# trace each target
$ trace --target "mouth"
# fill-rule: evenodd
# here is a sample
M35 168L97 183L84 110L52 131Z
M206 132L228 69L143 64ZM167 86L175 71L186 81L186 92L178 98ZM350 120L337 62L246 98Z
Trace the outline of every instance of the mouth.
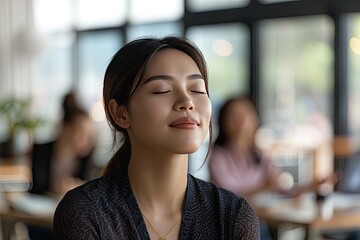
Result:
M198 121L195 119L187 117L183 118L180 118L176 120L169 125L170 127L184 129L193 129L199 126L200 125L199 121Z

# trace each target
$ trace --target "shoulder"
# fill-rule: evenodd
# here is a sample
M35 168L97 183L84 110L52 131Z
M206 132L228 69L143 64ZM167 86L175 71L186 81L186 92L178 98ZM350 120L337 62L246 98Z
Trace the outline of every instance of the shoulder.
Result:
M238 196L232 192L220 187L215 186L214 184L194 177L190 175L189 180L190 182L189 187L189 191L191 195L193 194L199 197L203 201L220 208L227 209L241 209L247 212L253 213L252 209L248 203L244 198Z
M74 189L67 192L58 205L66 204L66 206L70 206L66 203L78 204L76 205L85 204L96 205L100 201L105 199L103 198L111 198L114 193L115 195L118 190L118 187L122 184L117 184L116 178L115 174L111 174L89 181L78 187Z
M66 193L59 203L55 211L53 226L55 238L56 239L85 239L84 236L98 236L104 227L103 224L109 220L115 213L112 213L113 209L116 208L116 204L123 205L125 201L122 196L120 187L116 187L116 185L121 185L121 183L116 184L117 177L113 175L107 175L88 182ZM59 236L68 236L64 238ZM84 234L79 238L80 234Z
M245 199L236 195L228 190L218 187L211 183L195 178L190 175L189 180L189 194L192 200L191 205L195 206L191 208L193 212L206 212L206 215L212 217L212 222L223 229L221 235L231 236L231 238L237 238L241 235L241 239L258 239L259 235L259 220L255 212ZM198 219L199 225L204 220ZM208 226L209 222L204 218L205 222Z
M54 216L53 232L56 239L139 239L137 229L138 224L142 216L132 211L136 203L131 192L131 187L129 183L127 174L119 172L115 172L88 182L83 185L68 192L59 203Z
M113 173L90 181L72 190L68 191L59 203L55 212L54 221L58 220L67 217L67 218L71 217L75 219L78 218L82 219L85 217L89 217L97 218L96 213L109 211L114 204L114 201L118 201L120 204L124 201L122 197L121 190L121 183L117 183L117 178Z

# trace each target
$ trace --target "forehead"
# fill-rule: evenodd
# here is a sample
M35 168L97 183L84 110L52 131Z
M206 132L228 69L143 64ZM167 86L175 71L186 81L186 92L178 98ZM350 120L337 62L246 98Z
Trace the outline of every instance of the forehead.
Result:
M147 70L145 74L148 77L155 74L188 74L201 73L197 65L193 59L188 55L180 50L174 49L163 49L156 53L147 66Z

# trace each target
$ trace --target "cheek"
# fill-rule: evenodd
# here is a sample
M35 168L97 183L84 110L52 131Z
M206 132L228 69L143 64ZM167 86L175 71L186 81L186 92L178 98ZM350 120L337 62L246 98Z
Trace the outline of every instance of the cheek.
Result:
M144 126L146 126L151 123L157 123L165 119L163 119L166 115L169 108L167 101L157 101L152 99L148 99L144 101L134 101L130 108L129 115L132 127L133 126L139 125ZM144 124L144 122L149 124Z
M199 102L198 105L197 109L200 114L202 117L204 122L208 123L209 124L211 119L212 111L212 106L210 101L211 100L207 98Z

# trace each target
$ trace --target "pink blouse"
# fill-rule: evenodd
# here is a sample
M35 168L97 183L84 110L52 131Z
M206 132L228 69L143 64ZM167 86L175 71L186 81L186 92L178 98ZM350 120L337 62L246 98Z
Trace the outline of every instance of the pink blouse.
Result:
M233 147L231 146L223 147L216 144L210 156L209 166L210 168L210 178L213 183L218 186L229 190L238 195L245 195L265 185L269 178L269 176L278 170L272 163L270 159L264 157L259 154L260 162L257 164L255 154L251 155L246 155L242 154Z

